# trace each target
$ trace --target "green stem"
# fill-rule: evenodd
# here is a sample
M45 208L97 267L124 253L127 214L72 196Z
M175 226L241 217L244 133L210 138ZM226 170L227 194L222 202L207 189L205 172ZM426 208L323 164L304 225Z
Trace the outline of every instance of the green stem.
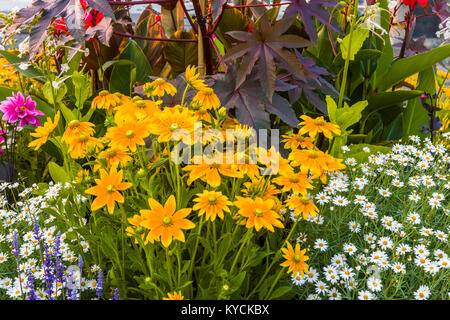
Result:
M348 71L349 67L351 49L352 43L352 39L355 23L354 23L356 19L357 16L358 4L357 0L355 0L354 7L354 16L352 17L350 33L349 44L347 55L345 61L345 62L342 81L341 83L339 99L338 104L338 108L341 108L343 105L343 101L344 93L346 88Z
M229 274L231 275L233 271L239 257L244 247L248 241L250 237L252 229L250 228L249 228L241 245L236 255L231 267Z
M269 299L270 295L272 292L274 288L282 274L282 273L284 270L284 268L282 268L278 273L267 294L265 298L266 299L264 300Z

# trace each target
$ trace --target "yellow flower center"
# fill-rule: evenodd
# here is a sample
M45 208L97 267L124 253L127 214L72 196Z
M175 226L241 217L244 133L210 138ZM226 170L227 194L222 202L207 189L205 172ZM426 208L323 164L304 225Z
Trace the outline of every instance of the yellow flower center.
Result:
M212 205L218 204L217 203L217 197L213 196L210 196L208 199L208 203Z
M302 260L301 259L300 255L296 254L294 254L293 258L294 262L298 263Z
M105 97L106 96L110 93L108 92L110 91L104 90L100 92L99 91L99 96Z
M106 189L107 189L107 192L112 193L114 190L114 185L110 185L112 184L108 185Z
M262 210L257 208L257 209L254 210L254 212L256 216L261 217L263 216L263 212Z
M299 135L298 134L295 138L297 141L301 143L305 141L305 138L303 136Z
M317 151L313 150L310 150L308 156L310 157L308 158L314 159L318 157L318 155Z
M167 216L165 217L164 217L162 221L165 226L167 226L171 224L172 222L172 218Z
M127 138L133 138L135 134L133 130L128 130L125 135L126 135Z
M22 107L19 107L20 111L24 112L25 111L28 109L24 106L20 106Z
M156 79L154 83L157 85L161 85L165 84L165 80L161 78L157 78L159 79Z
M213 89L209 88L205 88L207 89L202 90L202 93L205 95L212 95L213 93Z
M326 124L326 121L322 118L317 118L319 119L315 119L314 123L318 126L322 126Z
M207 112L207 110L202 107L201 107L196 111L200 114L206 114Z
M174 131L178 129L179 129L179 125L175 123L173 123L170 127L170 131Z
M296 176L291 176L290 178L289 176L289 181L293 183L297 183L299 182L299 178Z
M308 197L301 197L300 200L302 203L302 204L306 205L309 204L310 200Z
M110 158L115 157L117 155L117 151L113 149L109 149L106 153L107 157Z
M73 129L77 128L80 124L80 121L78 120L73 120L69 122L69 125L68 123L69 128Z
M136 103L137 107L142 109L146 107L146 105L145 101L141 100L140 100L136 101Z
M89 138L89 136L82 134L81 134L78 139L78 142L83 143L87 142Z

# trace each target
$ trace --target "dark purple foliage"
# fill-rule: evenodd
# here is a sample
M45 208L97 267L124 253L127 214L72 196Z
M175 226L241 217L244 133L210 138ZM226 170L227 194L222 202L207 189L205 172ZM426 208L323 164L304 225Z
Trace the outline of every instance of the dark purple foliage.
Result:
M323 24L333 30L340 33L342 32L341 29L337 23L332 17L330 19L330 13L327 8L331 7L335 7L339 4L334 0L293 0L291 4L286 8L283 19L288 18L295 17L300 14L306 31L310 38L312 42L316 43L318 38L317 35L317 31L315 19L319 20Z
M29 6L18 11L12 25L8 31L8 35L22 26L31 24L35 17L39 15L39 20L37 24L33 25L30 32L30 57L34 57L39 51L47 35L47 30L55 19L64 18L68 29L75 39L84 45L85 39L85 26L83 10L81 5L80 0L34 0ZM107 0L85 0L91 8L100 12L114 20L115 18L113 11Z

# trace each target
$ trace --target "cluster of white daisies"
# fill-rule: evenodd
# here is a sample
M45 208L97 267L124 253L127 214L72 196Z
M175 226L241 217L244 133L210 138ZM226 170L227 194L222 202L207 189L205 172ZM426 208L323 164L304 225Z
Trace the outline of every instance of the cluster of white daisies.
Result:
M42 263L41 251L45 250L45 243L52 252L58 232L60 239L59 248L66 275L69 265L73 271L72 279L80 291L97 290L97 281L95 276L98 266L92 266L90 272L84 272L79 267L81 254L89 254L89 245L79 234L77 239L71 240L67 239L67 233L72 230L68 227L64 230L56 226L55 217L45 212L45 208L50 208L58 212L56 205L58 199L65 205L67 199L63 198L61 191L71 188L70 184L51 183L46 191L38 192L32 192L40 190L38 186L34 185L19 192L21 186L17 183L0 183L0 297L7 298L18 298L30 291L28 284L28 276L31 271L35 280L34 284L36 297L43 299L47 298L44 285L45 273ZM16 257L12 252L15 232L16 233L19 246L19 262L20 278L18 274ZM55 282L55 287L53 291L53 299L59 296L65 291L60 289L66 284ZM39 234L35 229L34 219L38 220ZM41 237L39 241L36 237L37 233ZM87 223L84 219L79 223ZM80 197L79 201L86 200Z
M302 234L296 239L309 249L309 270L303 275L292 275L292 281L301 299L391 299L395 298L412 299L450 299L450 264L448 235L450 231L449 203L450 183L449 175L450 157L444 143L433 144L430 140L412 136L409 144L395 144L389 154L370 154L366 163L359 163L351 156L346 159L347 170L335 173L326 186L314 198L321 214L305 219L311 223L302 223ZM444 142L448 143L450 135L444 135Z

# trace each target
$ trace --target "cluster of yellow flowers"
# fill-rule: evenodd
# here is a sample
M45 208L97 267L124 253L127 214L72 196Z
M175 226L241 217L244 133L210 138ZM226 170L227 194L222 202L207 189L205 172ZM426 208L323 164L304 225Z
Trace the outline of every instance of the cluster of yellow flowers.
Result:
M263 228L271 232L283 227L283 214L288 207L298 216L307 217L318 213L318 209L308 196L308 190L313 189L313 178L326 182L327 173L345 168L341 159L336 159L315 146L318 135L322 134L329 139L341 133L338 126L325 121L323 117L313 119L304 115L301 123L302 127L297 134L283 136L286 148L291 149L289 157L285 158L273 147L268 150L258 148L257 163L243 163L227 164L220 155L212 161L205 161L204 156L183 167L187 177L186 185L189 186L196 181L205 182L205 190L194 197L192 208L178 208L177 198L172 194L163 205L152 198L148 199L149 209L144 209L127 220L130 225L126 230L130 236L140 237L144 243L159 241L167 248L174 239L185 242L184 230L193 229L197 225L188 219L190 213L195 210L201 218L213 222L216 218L223 219L226 213L231 214L238 224L257 231ZM144 85L143 91L151 99L146 99L103 91L92 101L92 108L105 110L109 121L105 135L101 138L95 138L94 124L77 120L69 121L60 141L67 145L70 156L75 159L86 157L97 158L94 171L99 170L100 178L95 180L96 185L89 188L84 192L96 196L91 205L91 210L97 210L105 206L110 214L114 213L116 203L124 203L122 192L133 186L130 182L123 182L123 170L136 154L136 162L148 168L157 158L168 154L176 129L184 129L185 134L175 137L189 145L199 142L205 145L204 136L200 142L194 138L194 122L200 120L205 122L204 131L208 139L207 129L213 127L222 132L229 128L238 128L237 135L247 135L251 129L228 117L225 109L220 107L220 101L211 88L207 87L196 72L194 67L188 67L185 74L186 89L191 88L197 91L189 106L185 106L184 99L180 105L162 108L159 97L176 94L176 87L160 78ZM286 261L282 266L289 266L289 271L302 273L307 270L305 250L301 250L297 244L295 250L289 243L283 251ZM58 126L59 112L53 121L49 120L33 134L37 139L29 144L37 149L46 142L52 131ZM227 196L217 189L228 178L245 180L242 190L235 190ZM145 146L147 137L153 137L153 159L144 164L139 146ZM262 166L278 174L265 176L261 174ZM220 135L211 135L211 140L220 139ZM101 158L106 159L107 168L102 165ZM241 156L249 157L238 153L235 160ZM180 180L185 178L177 171ZM87 174L81 171L80 179Z
M10 65L8 61L4 58L0 56L0 86L2 86L7 87L12 89L16 89L20 87L17 72L14 67Z

